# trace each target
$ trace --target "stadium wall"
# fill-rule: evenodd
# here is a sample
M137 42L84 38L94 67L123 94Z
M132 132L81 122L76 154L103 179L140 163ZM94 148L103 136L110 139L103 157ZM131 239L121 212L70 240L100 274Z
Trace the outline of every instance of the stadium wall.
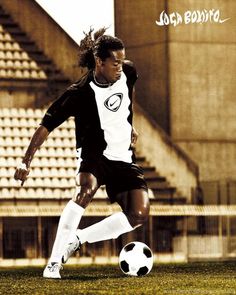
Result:
M78 45L66 33L41 7L36 1L28 0L20 1L22 0L2 0L1 4L3 7L21 27L23 31L25 31L46 55L56 64L60 71L64 73L68 77L73 80L77 80L82 74L82 70L78 69L77 61L78 51Z
M234 96L236 81L235 68L236 70L236 33L235 29L236 23L235 13L236 9L236 1L216 0L218 1L168 1L168 10L182 13L187 10L194 11L198 9L204 9L209 10L214 8L220 10L221 19L231 18L222 24L209 22L201 25L197 24L184 25L176 27L169 26L169 57L171 112L171 130L172 138L199 164L200 170L200 178L205 181L233 178L236 179L236 170L234 165L236 152L236 121L234 113L236 106Z
M137 148L140 154L145 154L148 162L155 166L156 170L161 172L168 180L170 184L177 188L179 194L186 198L187 203L191 203L192 199L193 189L198 186L198 167L195 162L191 160L189 156L173 142L167 134L136 104L135 106L134 125L137 130L142 135L138 137ZM149 143L151 138L152 144ZM171 163L171 165L167 165L167 163ZM158 146L158 152L156 151Z
M234 96L236 81L235 75L236 63L236 19L235 15L236 5L235 0L221 0L201 1L183 0L177 1L171 0L159 1L155 0L149 1L142 0L132 1L121 0L115 1L116 17L116 34L125 40L127 51L127 56L131 56L138 68L140 77L137 87L136 95L139 103L152 117L160 126L170 133L172 139L199 165L201 181L214 181L236 178L235 162L236 148L236 122L235 115L236 103ZM221 20L230 19L222 23L210 21L203 23L192 23L175 25L157 26L155 22L160 19L160 14L163 10L168 14L178 12L181 16L187 11L208 11L212 9L219 10Z
M115 2L115 25L116 35L122 39L126 46L126 52L127 58L132 60L135 64L138 70L139 78L136 85L136 96L138 102L149 114L165 131L169 132L169 112L168 59L168 31L167 27L161 28L155 25L155 20L162 10L166 9L166 1L149 0L148 3L144 0L131 1L129 0L119 0Z

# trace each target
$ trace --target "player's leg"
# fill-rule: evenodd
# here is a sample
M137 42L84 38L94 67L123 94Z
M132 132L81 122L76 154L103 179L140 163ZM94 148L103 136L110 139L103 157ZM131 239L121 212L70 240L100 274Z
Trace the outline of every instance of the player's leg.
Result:
M119 194L116 198L116 199L118 203L121 207L128 220L132 227L136 227L140 226L144 223L145 223L148 218L150 209L150 204L148 194L146 190L142 189L133 189L135 190L128 191L125 195Z
M118 204L122 207L123 212L115 213L99 222L88 227L82 230L78 230L77 232L79 236L81 244L85 242L91 243L111 239L115 239L121 235L121 234L126 233L141 225L147 220L149 212L149 200L148 195L146 191L142 189L137 189L126 192L121 193L116 197Z
M147 218L149 211L149 201L146 182L145 182L142 170L139 166L133 164L110 161L106 159L103 164L107 171L106 176L106 190L111 202L117 201L124 212L115 213L101 221L82 230L77 230L77 238L76 235L70 246L67 247L63 257L64 263L74 252L74 245L78 246L82 243L87 242L91 243L110 239L114 239L124 233L127 233L143 223Z
M79 250L81 244L86 242L91 243L112 239L118 238L121 234L129 232L134 229L129 222L126 216L123 212L117 212L92 225L81 230L79 229L77 230L73 240L69 243L67 248L64 253L62 260L63 263L66 263L69 257L73 255L75 251Z
M143 189L136 189L118 194L116 198L118 203L122 207L123 212L115 213L99 222L92 225L82 230L77 230L77 232L73 242L71 244L66 250L63 256L63 262L65 263L71 255L75 252L75 248L86 242L91 243L112 239L116 239L121 235L125 233L129 232L133 230L137 227L142 225L147 219L149 214L149 200L147 191Z
M58 226L57 232L49 262L46 268L45 268L43 276L46 277L60 278L59 269L60 271L61 265L60 267L62 257L65 250L71 237L74 236L79 223L85 209L93 197L96 192L98 188L98 183L96 177L90 173L81 172L77 176L76 183L77 181L77 186L75 194L72 201L71 199L65 207L61 215Z
M115 213L99 222L88 227L83 230L77 230L81 243L87 242L91 243L111 239L115 239L121 235L121 234L126 233L141 225L147 220L149 212L149 200L148 195L146 191L142 189L137 189L119 194L116 199L118 203L122 208L123 212Z
M77 179L77 185L75 193L72 200L68 202L63 211L60 218L58 227L56 237L52 251L51 257L49 261L52 262L60 262L66 244L69 240L70 236L74 234L77 228L85 209L91 200L95 193L98 187L97 181L95 177L90 173L85 173L83 172L78 174Z

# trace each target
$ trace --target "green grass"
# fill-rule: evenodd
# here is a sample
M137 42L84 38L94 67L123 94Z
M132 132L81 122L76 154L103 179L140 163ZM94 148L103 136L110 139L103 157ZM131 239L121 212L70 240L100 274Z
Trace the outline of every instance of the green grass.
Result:
M38 267L16 268L0 268L0 294L6 295L17 294L41 294L94 294L130 294L134 295L147 294L153 294L157 295L164 294L188 294L192 295L197 294L215 295L220 294L236 294L236 262L215 263L210 263L169 264L163 265L156 265L151 272L151 273L144 277L128 277L122 274L117 265L107 266L66 266L62 273L62 280L51 280L42 278L42 274L43 268Z

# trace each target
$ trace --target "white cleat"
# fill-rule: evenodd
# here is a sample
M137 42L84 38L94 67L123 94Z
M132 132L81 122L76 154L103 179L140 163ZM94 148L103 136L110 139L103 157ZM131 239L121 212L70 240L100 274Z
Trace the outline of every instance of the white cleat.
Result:
M74 242L69 243L65 251L63 256L62 257L62 263L65 264L68 260L74 253L80 249L81 243L78 236L76 236L76 240L72 241Z
M45 268L43 272L43 277L46 278L57 279L61 279L60 270L63 269L60 263L54 262L50 263L45 267Z

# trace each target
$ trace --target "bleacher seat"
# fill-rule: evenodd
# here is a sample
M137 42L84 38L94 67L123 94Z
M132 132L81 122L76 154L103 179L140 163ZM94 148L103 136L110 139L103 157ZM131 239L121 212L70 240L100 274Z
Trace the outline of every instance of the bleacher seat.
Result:
M9 187L9 179L6 177L1 177L0 180L0 187L6 187L4 188Z
M13 42L12 45L12 49L14 50L14 54L17 53L18 53L15 57L15 58L20 59L21 57L20 52L21 54L21 49L19 43L15 42Z
M7 31L1 26L0 35L0 62L1 60L0 69L0 78L29 79L37 79L35 80L43 79L43 80L47 79L47 75L44 71L35 60L32 60L28 53L22 48L19 43L15 41Z
M12 198L13 198L13 194L12 190L4 187L3 189L2 187L1 193L1 197L5 199Z
M14 64L12 60L13 58L13 54L10 50L9 52L9 48L11 51L11 43L6 43L5 48L7 50L5 54L5 58L7 59L6 66L9 67L13 68Z
M65 122L57 129L51 133L45 142L36 153L31 164L31 171L29 177L22 188L19 182L15 181L13 177L17 166L22 160L30 141L30 139L38 126L41 119L45 113L45 109L25 109L21 108L17 109L0 108L0 132L1 136L0 145L0 153L1 157L0 166L0 198L36 198L45 199L71 198L74 192L75 184L76 162L75 137L75 132L73 119L70 119ZM97 195L107 195L101 192Z

